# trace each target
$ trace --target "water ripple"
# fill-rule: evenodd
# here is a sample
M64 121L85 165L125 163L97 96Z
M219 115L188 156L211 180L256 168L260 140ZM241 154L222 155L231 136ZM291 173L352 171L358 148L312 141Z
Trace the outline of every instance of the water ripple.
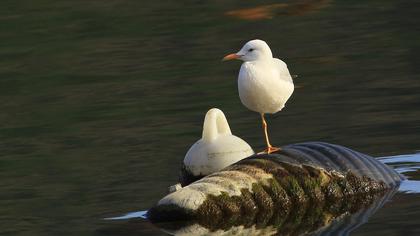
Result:
M147 211L135 211L137 212L133 212L127 213L121 216L114 217L104 218L104 220L125 220L138 218L147 219L147 215L146 217Z
M407 179L402 182L400 186L399 191L405 193L420 193L420 152L415 154L401 155L379 158L380 161L392 167L399 173L403 175Z

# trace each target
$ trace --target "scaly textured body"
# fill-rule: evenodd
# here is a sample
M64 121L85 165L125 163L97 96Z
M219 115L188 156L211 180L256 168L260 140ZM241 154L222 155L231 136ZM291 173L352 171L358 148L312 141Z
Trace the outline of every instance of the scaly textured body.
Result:
M402 179L395 171L371 157L338 145L323 143L303 143L283 147L281 151L272 154L254 155L238 162L220 171L205 177L165 197L154 207L149 212L149 217L156 221L191 219L202 221L210 220L214 221L234 217L240 218L245 215L250 216L258 214L279 214L286 215L300 211L306 211L309 206L316 204L328 207L328 211L337 211L341 214L347 211L353 211L369 203L377 196L383 194L388 190L396 187Z

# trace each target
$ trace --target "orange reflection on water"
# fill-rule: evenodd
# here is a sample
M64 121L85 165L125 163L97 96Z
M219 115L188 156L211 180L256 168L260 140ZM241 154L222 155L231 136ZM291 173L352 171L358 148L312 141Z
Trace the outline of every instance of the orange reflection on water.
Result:
M226 15L241 19L250 20L271 19L273 16L273 11L274 9L287 7L288 4L282 3L280 4L261 5L256 7L244 9L234 10L226 12L225 15Z
M225 15L245 20L257 20L270 19L277 15L302 15L315 12L319 10L328 6L331 0L305 0L294 3L280 3L276 4L260 5L255 7L235 10L225 12Z

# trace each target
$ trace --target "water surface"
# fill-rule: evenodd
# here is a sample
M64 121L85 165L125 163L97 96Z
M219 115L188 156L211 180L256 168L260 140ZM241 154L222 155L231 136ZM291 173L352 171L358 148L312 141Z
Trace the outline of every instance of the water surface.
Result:
M295 81L298 87L283 112L269 117L272 141L277 145L316 140L340 144L379 157L416 153L420 148L420 86L419 65L420 32L416 31L420 6L418 2L389 0L360 2L338 1L290 1L216 1L212 2L190 1L135 1L121 0L101 1L3 0L0 12L0 111L0 235L107 235L102 229L121 222L102 219L147 209L165 194L168 186L176 182L180 163L190 145L200 137L204 114L210 107L218 107L225 112L233 133L241 137L258 150L264 146L258 115L248 110L240 103L236 89L236 78L240 62L221 63L220 59L228 53L237 51L247 39L261 38L269 43L275 55L288 63L291 73L300 75ZM419 235L417 220L420 216L419 206L420 194L411 192L398 194L366 224L355 231L353 235ZM122 228L118 235L166 235L145 221L139 229ZM261 9L252 17L242 17L240 9Z

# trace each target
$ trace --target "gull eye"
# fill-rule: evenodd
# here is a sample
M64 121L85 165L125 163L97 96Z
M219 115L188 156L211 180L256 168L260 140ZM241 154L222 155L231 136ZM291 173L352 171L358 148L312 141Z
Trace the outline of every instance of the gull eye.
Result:
M250 52L251 52L255 49L252 48L247 51Z

